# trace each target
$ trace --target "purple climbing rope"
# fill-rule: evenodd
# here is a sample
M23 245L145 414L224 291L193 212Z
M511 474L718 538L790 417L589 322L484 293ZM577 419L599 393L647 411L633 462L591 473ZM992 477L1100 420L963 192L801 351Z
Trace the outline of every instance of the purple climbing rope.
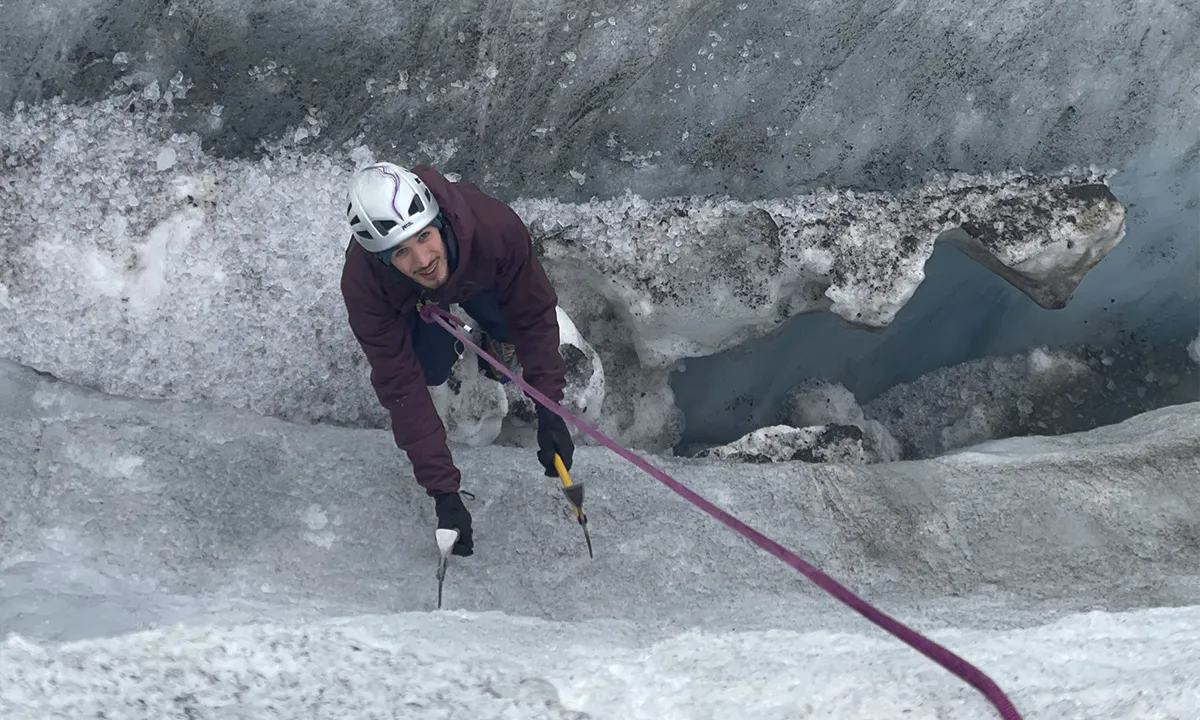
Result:
M466 325L460 319L430 302L421 309L420 315L427 322L435 322L474 350L490 364L515 382L539 403L564 419L573 423L605 446L623 457L710 515L807 577L821 588L853 609L870 621L886 630L977 689L993 704L1005 720L1021 720L1021 716L1006 695L990 677L958 655L913 630L864 601L829 576L688 488L560 406L527 383L480 348L466 334L449 324Z

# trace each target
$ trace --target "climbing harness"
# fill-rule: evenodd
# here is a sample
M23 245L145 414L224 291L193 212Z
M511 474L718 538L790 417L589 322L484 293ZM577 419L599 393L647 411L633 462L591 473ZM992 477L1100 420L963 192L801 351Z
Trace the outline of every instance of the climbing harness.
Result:
M1004 720L1023 720L1014 705L994 681L971 663L870 605L826 574L685 486L560 406L488 355L452 324L467 326L463 321L433 303L420 308L420 317L427 322L439 324L516 383L542 406L574 424L609 449L615 452L748 540L806 576L822 589L978 690L997 709ZM570 488L569 479L563 475L564 492ZM580 521L586 528L581 509L582 497L580 492Z

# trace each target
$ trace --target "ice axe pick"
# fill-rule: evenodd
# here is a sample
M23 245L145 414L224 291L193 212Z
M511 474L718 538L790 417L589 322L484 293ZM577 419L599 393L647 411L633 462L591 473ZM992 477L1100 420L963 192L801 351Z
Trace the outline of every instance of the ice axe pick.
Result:
M438 581L438 592L437 607L441 610L443 591L443 586L449 555L459 536L459 531L455 529L438 528L435 532L435 538L440 555L436 576Z

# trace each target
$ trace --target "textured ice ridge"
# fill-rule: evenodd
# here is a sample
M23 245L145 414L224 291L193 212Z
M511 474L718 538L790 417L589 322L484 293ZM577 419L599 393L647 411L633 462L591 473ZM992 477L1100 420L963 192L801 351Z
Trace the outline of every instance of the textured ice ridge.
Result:
M1125 231L1125 209L1108 188L1106 175L1094 170L1070 169L1051 177L1012 172L985 175L947 174L902 193L820 190L787 198L750 202L710 196L647 200L632 194L601 202L566 204L551 200L523 200L515 205L540 239L539 249L552 265L572 265L592 280L587 286L616 305L631 330L644 364L663 368L682 358L714 354L769 332L793 315L827 308L855 326L872 329L886 328L924 279L924 266L938 240L951 243L1047 308L1064 308L1082 277L1120 241ZM570 296L581 289L573 282L566 286L571 310L585 301Z

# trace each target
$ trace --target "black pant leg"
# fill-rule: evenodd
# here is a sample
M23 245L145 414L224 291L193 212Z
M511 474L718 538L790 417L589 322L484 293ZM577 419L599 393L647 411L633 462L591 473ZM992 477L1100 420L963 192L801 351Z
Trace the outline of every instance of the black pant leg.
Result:
M414 309L410 314L409 320L413 349L418 361L424 372L426 384L430 386L438 386L446 381L459 357L458 342L454 337L438 324L425 322ZM439 304L444 310L450 310L446 304Z
M498 307L498 301L493 290L487 289L460 303L461 307L478 323L481 329L491 337L499 341L507 343L512 343L511 335Z

